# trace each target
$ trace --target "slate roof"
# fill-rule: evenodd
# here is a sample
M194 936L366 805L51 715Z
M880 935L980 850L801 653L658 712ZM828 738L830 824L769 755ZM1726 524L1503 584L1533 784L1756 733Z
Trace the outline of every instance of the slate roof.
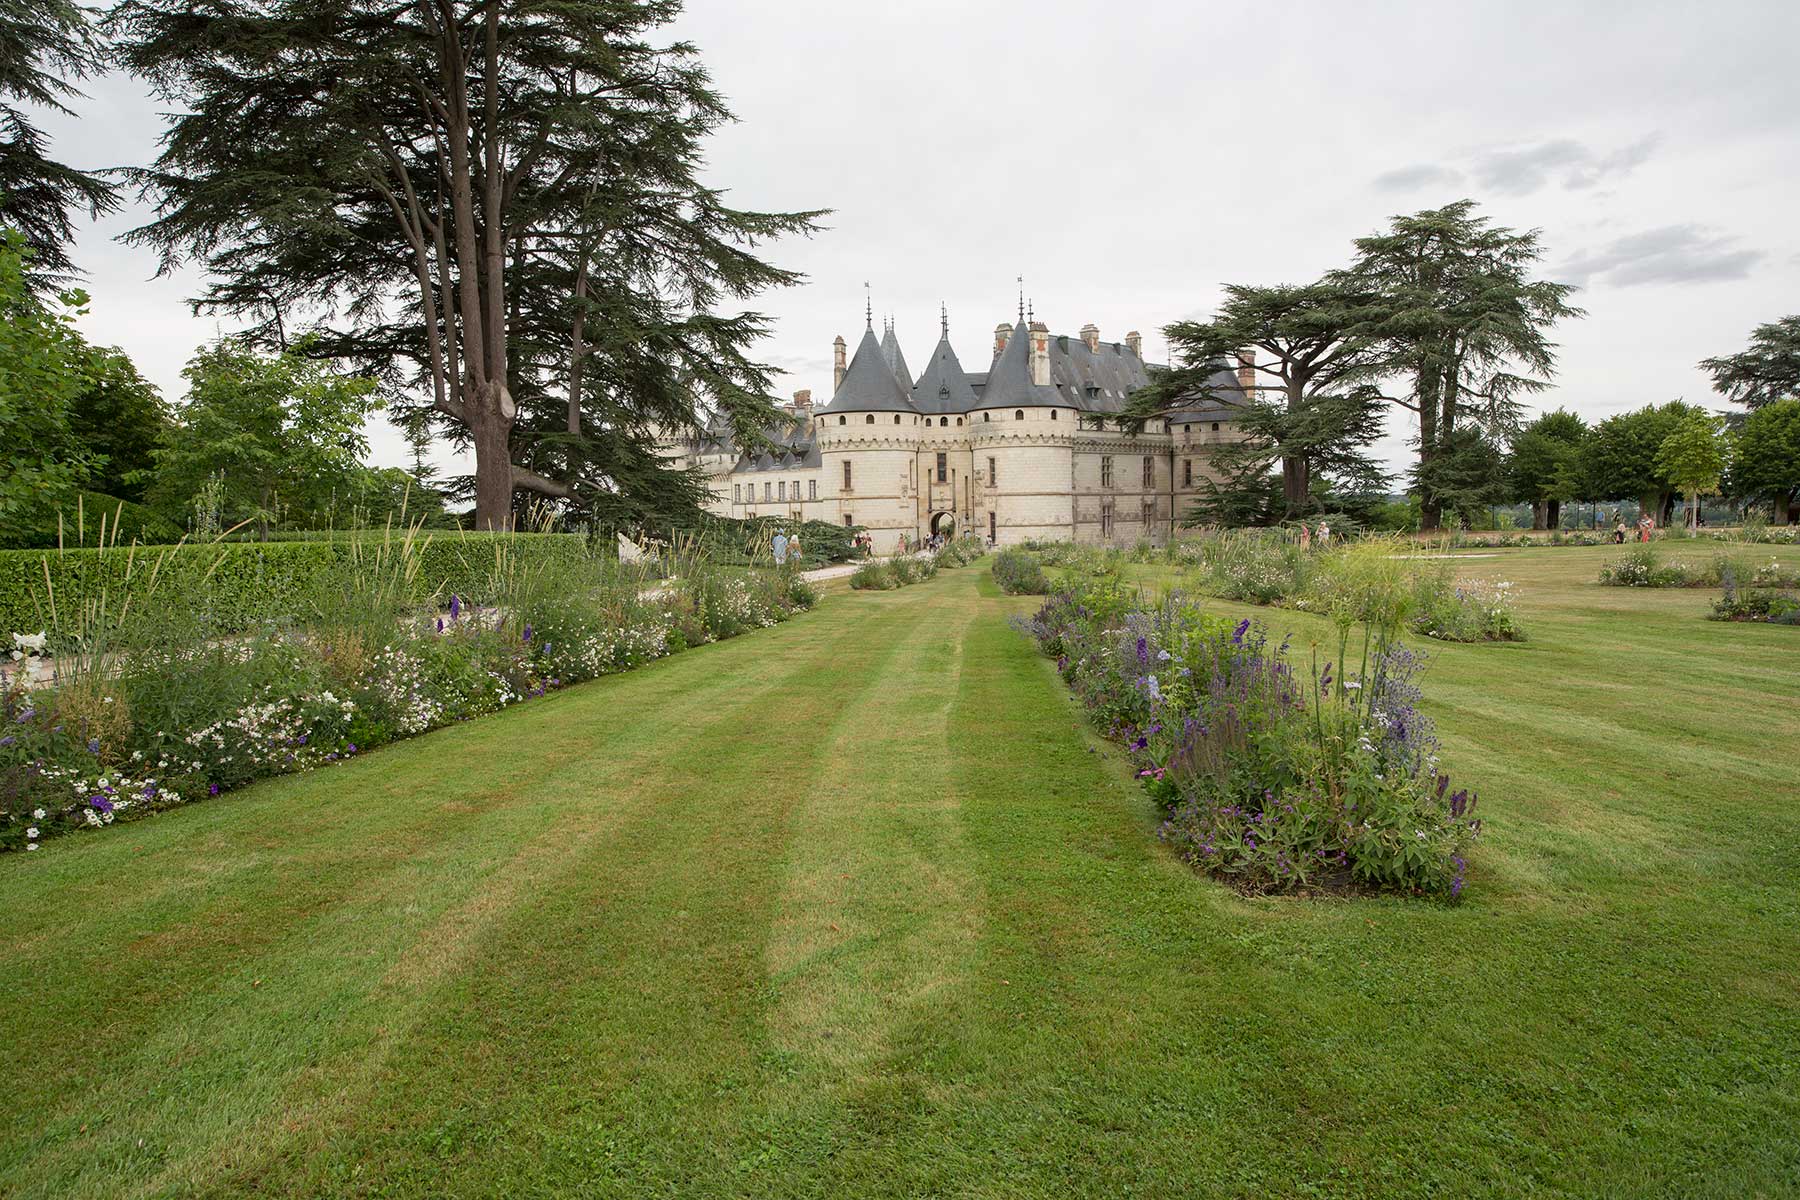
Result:
M908 397L907 390L901 387L870 327L865 329L865 334L849 364L845 375L830 401L820 412L916 412Z
M1055 386L1033 384L1030 377L1029 352L1029 331L1024 321L1019 321L1009 336L1004 349L991 366L980 402L983 408L1079 406L1059 392Z
M914 382L892 327L888 326L884 330L880 345L881 352L890 369L903 389L909 392L913 389Z
M919 412L931 414L965 413L976 407L976 396L946 335L939 339L925 370L912 390L912 403Z

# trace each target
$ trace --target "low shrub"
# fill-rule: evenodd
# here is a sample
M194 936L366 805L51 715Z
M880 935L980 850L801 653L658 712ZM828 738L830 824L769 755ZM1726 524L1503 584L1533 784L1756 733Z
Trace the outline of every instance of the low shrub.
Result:
M994 578L1000 589L1008 594L1042 595L1049 592L1050 584L1037 557L1023 549L1009 548L1002 551L996 556L991 569Z
M1286 641L1275 646L1252 620L1226 621L1174 596L1155 608L1138 607L1115 580L1070 577L1025 625L1106 734L1128 745L1143 784L1165 813L1160 835L1189 863L1251 892L1351 885L1460 897L1465 883L1468 851L1481 829L1472 793L1451 787L1440 769L1431 723L1418 710L1421 657L1394 640L1392 625L1363 625L1370 649L1360 670L1347 674L1341 642L1338 661L1299 670L1290 660Z
M1792 593L1767 589L1728 587L1722 596L1713 603L1708 619L1719 621L1765 622L1786 625L1800 626L1800 597Z
M891 590L900 586L902 582L889 562L881 560L872 560L859 565L849 577L850 588L857 590Z
M987 553L987 547L984 541L977 537L963 537L948 542L935 556L940 567L958 567L977 561Z
M1456 642L1521 641L1525 639L1524 631L1513 610L1510 582L1483 579L1456 581L1448 565L1422 571L1416 576L1410 626L1414 631L1436 639Z

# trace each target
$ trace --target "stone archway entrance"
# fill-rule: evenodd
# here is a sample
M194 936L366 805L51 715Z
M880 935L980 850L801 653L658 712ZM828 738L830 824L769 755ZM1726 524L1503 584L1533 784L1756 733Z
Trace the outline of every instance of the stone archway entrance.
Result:
M946 511L933 514L930 519L929 530L930 534L943 536L947 540L955 537L955 521L953 513Z

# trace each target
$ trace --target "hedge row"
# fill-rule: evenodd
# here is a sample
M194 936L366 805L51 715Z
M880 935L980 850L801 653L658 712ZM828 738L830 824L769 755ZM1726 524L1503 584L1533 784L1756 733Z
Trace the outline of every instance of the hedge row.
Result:
M221 633L246 628L260 620L294 617L310 597L327 593L358 570L369 570L380 545L364 539L93 549L0 551L0 643L10 643L10 634L52 628L51 601L64 618L103 598L114 609L128 595L145 596L154 573L154 603L206 607L210 623ZM501 553L513 554L522 563L578 559L589 554L584 539L576 535L445 533L419 536L413 543L419 566L416 582L421 594L459 595L476 603L484 602Z

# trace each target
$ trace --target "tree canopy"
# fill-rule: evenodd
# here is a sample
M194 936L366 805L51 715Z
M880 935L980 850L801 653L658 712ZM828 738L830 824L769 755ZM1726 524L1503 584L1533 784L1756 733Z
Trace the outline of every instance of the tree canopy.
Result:
M211 281L198 306L248 320L247 336L272 349L285 345L295 324L316 329L311 352L350 361L474 453L477 525L507 526L518 487L594 508L640 474L655 455L654 432L698 423L704 405L726 414L751 442L773 416L768 369L749 355L768 322L755 311L719 311L799 278L756 257L758 242L812 231L818 213L762 213L735 208L699 179L704 139L730 116L690 45L649 40L680 8L673 0L533 0L520 4L328 0L299 7L272 0L223 0L197 9L185 0L123 0L109 18L126 64L178 110L156 165L134 177L158 211L133 237L163 250L165 266L198 257Z
M73 168L50 158L47 140L24 106L62 113L70 112L65 103L81 95L71 81L100 71L104 65L85 9L70 0L0 0L0 224L17 230L30 250L28 280L41 291L66 284L75 270L67 250L74 237L73 218L79 211L97 217L118 207L115 185L96 174Z
M1579 498L1586 491L1581 453L1589 428L1578 415L1559 409L1538 416L1514 437L1507 465L1510 498L1532 504L1535 528L1559 528L1561 503Z
M1655 460L1658 473L1672 487L1687 496L1689 525L1698 523L1698 496L1717 492L1728 462L1728 446L1717 419L1702 414L1688 416L1659 443Z
M1729 470L1729 488L1734 495L1747 499L1766 500L1773 505L1775 521L1786 524L1790 519L1793 505L1800 496L1800 399L1780 399L1760 406L1749 415L1737 437Z
M1734 355L1704 359L1699 365L1713 376L1715 390L1730 399L1752 409L1786 398L1800 398L1800 314L1760 326L1752 332L1749 347Z
M1657 457L1664 440L1691 418L1706 416L1703 411L1679 400L1607 418L1594 426L1582 450L1583 468L1590 496L1595 500L1636 498L1644 509L1665 520L1674 490L1658 464Z
M1343 278L1352 287L1381 297L1377 310L1358 332L1388 346L1390 371L1406 380L1408 393L1392 401L1418 417L1420 465L1413 475L1421 494L1423 528L1437 528L1448 497L1435 491L1439 481L1466 475L1461 467L1446 473L1433 470L1430 460L1441 453L1471 454L1474 441L1452 438L1462 426L1473 425L1493 439L1511 433L1520 418L1523 397L1546 388L1555 366L1555 348L1548 335L1555 322L1584 314L1567 302L1572 286L1530 278L1542 252L1538 230L1520 232L1492 224L1469 199L1394 219L1385 233L1356 239L1357 258Z

